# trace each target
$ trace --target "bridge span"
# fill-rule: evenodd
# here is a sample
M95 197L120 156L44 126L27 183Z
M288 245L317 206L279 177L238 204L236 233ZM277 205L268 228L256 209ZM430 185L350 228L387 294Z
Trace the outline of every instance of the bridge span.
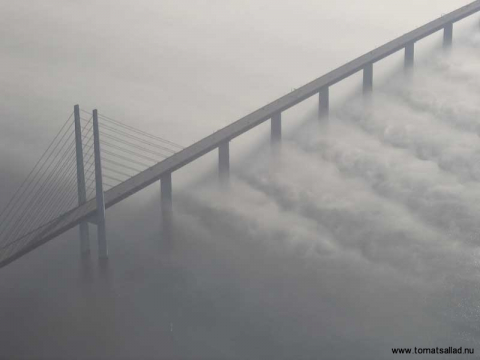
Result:
M443 31L443 47L448 48L452 45L453 33L453 24L479 11L480 7L480 0L477 0L395 39L345 64L255 111L195 143L179 151L133 176L104 191L103 186L100 139L97 110L92 111L93 127L95 170L95 198L87 200L85 188L85 179L79 109L75 107L75 125L77 168L78 206L20 236L12 237L12 232L0 242L0 268L5 266L45 243L80 224L81 253L89 253L88 222L97 224L99 245L99 258L108 258L105 221L105 210L157 181L161 181L161 205L164 222L168 227L172 214L172 173L207 153L219 148L219 170L222 179L228 179L229 165L229 142L237 137L267 120L271 120L271 139L273 143L281 141L281 113L306 99L316 95L319 95L319 113L321 117L328 116L329 106L329 87L358 72L363 71L363 92L368 93L373 90L373 72L375 63L396 52L405 50L405 69L413 67L415 43L436 32Z

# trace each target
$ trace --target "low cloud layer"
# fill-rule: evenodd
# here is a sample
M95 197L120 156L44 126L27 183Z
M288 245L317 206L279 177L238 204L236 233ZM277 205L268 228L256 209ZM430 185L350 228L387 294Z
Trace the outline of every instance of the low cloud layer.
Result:
M243 160L250 166L234 167L229 188L219 188L214 180L175 191L175 246L168 250L158 234L159 215L158 190L153 191L156 199L139 205L133 201L109 210L107 217L111 258L107 269L98 268L94 253L90 261L78 262L77 231L72 231L1 271L4 294L0 300L0 358L115 358L292 359L297 358L392 359L391 347L471 347L480 352L478 242L480 212L479 145L480 114L477 59L480 38L476 35L458 42L450 56L435 51L429 59L418 63L412 76L396 75L384 83L377 83L371 100L356 96L333 110L328 121L319 124L315 114L298 120L299 126L286 135L279 154L267 147Z
M357 98L333 111L327 124L318 125L315 119L308 120L283 143L280 157L265 150L262 156L250 159L250 167L236 171L228 194L211 189L197 190L178 205L182 224L234 263L229 265L246 281L241 285L243 301L257 301L258 310L282 324L302 320L284 332L273 326L261 333L265 338L265 349L272 356L291 358L302 351L309 356L323 354L327 357L389 358L391 346L439 346L450 344L474 347L478 344L478 246L479 191L478 174L479 137L473 129L480 125L475 115L480 113L475 99L479 91L463 78L476 75L464 60L476 57L472 45L461 43L449 57L436 53L431 60L418 63L413 78L395 77L386 84L377 86L372 100ZM268 342L269 336L276 337L289 348L276 353ZM296 326L309 332L304 334Z

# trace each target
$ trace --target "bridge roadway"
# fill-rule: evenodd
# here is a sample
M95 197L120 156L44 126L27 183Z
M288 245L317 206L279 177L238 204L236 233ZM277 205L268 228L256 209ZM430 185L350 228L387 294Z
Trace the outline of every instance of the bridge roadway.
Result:
M169 174L242 134L308 98L315 95L346 78L372 65L382 59L434 33L443 29L451 34L452 24L475 13L480 11L480 0L477 0L444 16L434 20L375 49L291 92L195 143L157 164L105 192L105 207L108 208L157 181L165 174ZM20 239L13 240L11 244L0 250L0 268L85 221L93 219L96 212L96 201L93 199L76 208Z

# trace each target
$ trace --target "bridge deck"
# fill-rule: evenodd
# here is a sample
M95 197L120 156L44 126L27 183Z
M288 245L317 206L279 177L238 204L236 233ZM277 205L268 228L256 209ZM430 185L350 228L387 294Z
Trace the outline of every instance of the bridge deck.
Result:
M367 65L378 61L402 49L407 45L424 38L442 29L447 25L458 21L480 11L480 0L478 0L426 24L387 43L380 47L357 58L290 93L274 101L197 142L168 158L105 192L105 204L107 208L117 203L157 181L166 173L173 172L216 148L223 142L231 140L272 117L273 115L288 109L302 101L320 92L321 89L332 85L363 69ZM67 213L29 235L0 250L0 267L2 267L79 224L95 214L96 210L95 198L81 206Z

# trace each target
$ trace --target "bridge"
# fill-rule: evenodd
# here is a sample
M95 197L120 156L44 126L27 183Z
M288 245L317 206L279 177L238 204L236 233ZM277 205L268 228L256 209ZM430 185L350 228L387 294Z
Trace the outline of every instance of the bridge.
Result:
M162 222L167 235L171 231L172 215L172 173L213 150L218 149L218 168L221 182L227 182L229 171L229 142L267 120L271 120L271 141L274 145L280 143L282 130L281 113L312 96L319 95L319 118L327 118L329 111L329 87L358 72L363 72L363 91L365 95L373 91L373 76L374 64L392 54L403 50L405 72L413 68L415 43L439 31L443 31L443 48L451 48L453 37L453 24L480 11L480 0L477 0L395 39L351 61L280 98L185 148L179 145L104 116L95 110L90 114L76 105L73 112L32 171L0 214L0 268L5 266L78 225L79 227L81 254L88 254L90 250L88 223L95 224L97 228L99 259L107 259L108 253L105 210L157 181L161 183L161 200Z

